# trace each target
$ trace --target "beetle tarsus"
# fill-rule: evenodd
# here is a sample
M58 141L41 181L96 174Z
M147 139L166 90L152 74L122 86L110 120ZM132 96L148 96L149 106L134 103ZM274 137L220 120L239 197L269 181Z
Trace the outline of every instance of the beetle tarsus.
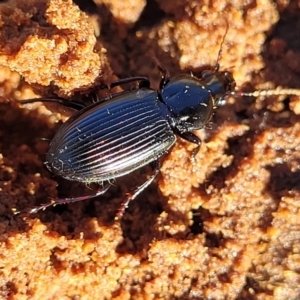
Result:
M39 206L34 207L29 210L29 213L36 213L41 210L45 210L48 207L62 204L66 204L74 202L76 202L84 200L88 200L99 196L103 194L108 190L111 185L110 183L105 183L102 188L99 188L95 194L88 195L70 198L66 198L58 199L54 200L49 203L45 204L42 204Z

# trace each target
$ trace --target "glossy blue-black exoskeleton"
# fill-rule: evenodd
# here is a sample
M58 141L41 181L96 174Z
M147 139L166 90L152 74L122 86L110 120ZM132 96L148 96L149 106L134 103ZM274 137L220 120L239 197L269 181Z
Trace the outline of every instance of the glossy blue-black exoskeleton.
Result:
M74 108L79 111L71 116L60 128L51 142L46 160L47 167L55 174L70 180L89 183L93 182L102 183L103 189L93 195L74 198L58 199L52 203L43 205L31 211L35 211L53 204L72 202L91 198L104 193L110 186L111 180L129 173L150 163L155 163L155 172L145 183L137 188L124 202L118 214L122 214L129 201L133 199L154 180L159 171L160 165L159 160L161 156L169 151L178 136L197 145L192 153L194 157L200 148L201 140L191 132L204 127L210 121L214 108L229 94L234 90L235 82L230 72L204 71L200 79L191 75L179 75L171 80L163 73L160 85L160 90L151 89L147 79L138 77L116 82L111 85L115 86L127 82L142 80L138 88L125 91L87 106L61 99L36 99L24 100L23 103L29 103L37 101L53 101Z

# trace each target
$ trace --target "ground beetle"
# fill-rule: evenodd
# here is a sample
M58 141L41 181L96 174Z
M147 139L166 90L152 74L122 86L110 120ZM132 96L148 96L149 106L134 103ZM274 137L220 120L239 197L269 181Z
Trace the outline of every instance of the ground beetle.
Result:
M86 106L80 103L72 102L62 99L36 99L22 100L23 104L31 103L39 101L46 102L56 102L77 110L59 129L50 144L46 160L46 164L49 170L55 174L69 180L88 183L94 182L102 184L102 189L92 195L73 198L58 199L48 204L44 204L31 210L32 213L54 204L67 203L93 198L106 192L110 186L110 181L151 163L155 166L154 174L125 199L118 213L118 218L122 215L130 200L134 199L141 192L152 182L159 172L160 168L159 158L169 151L178 136L196 145L192 155L194 157L200 148L201 140L191 132L203 128L211 119L213 111L224 98L234 90L235 82L230 72L220 72L217 65L214 71L204 71L200 78L190 75L180 75L172 79L167 76L165 71L161 68L162 76L159 90L151 89L148 79L143 77L135 77L115 82L109 86L112 87L130 82L140 81L139 87L116 94Z
M20 102L24 104L36 102L55 102L74 109L78 111L63 124L52 140L47 154L46 163L49 170L55 174L69 180L87 183L95 182L103 184L101 190L91 195L72 198L57 199L48 204L44 204L29 211L34 212L52 205L79 201L93 198L106 192L110 186L111 181L142 167L150 163L154 165L154 173L140 186L135 189L123 202L116 217L121 217L130 200L134 199L155 179L160 169L160 157L169 151L178 136L196 145L192 153L192 159L198 153L201 143L200 139L191 132L205 127L212 117L213 111L217 106L224 103L226 96L234 94L235 82L231 72L226 71L220 72L218 62L213 71L209 70L203 72L200 78L191 75L183 74L171 79L167 76L165 70L159 67L162 74L159 90L153 90L147 77L134 77L121 80L112 83L109 88L121 85L126 83L139 82L138 88L126 90L99 100L89 105L57 98L28 99ZM300 91L292 89L281 89L277 90L265 90L248 93L239 93L240 96L300 95ZM97 89L109 87L104 86L95 88L94 93ZM221 54L220 49L218 59L219 60Z

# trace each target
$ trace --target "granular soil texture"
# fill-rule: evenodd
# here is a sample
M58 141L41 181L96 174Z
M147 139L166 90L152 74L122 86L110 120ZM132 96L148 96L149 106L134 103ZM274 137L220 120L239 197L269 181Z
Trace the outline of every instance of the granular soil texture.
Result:
M50 173L44 164L49 141L72 112L64 107L39 103L21 106L19 100L40 96L49 97L56 95L64 98L87 101L83 94L100 85L131 76L148 76L154 88L158 88L160 76L157 63L167 69L171 76L191 72L196 75L206 68L214 69L222 41L226 32L220 60L220 69L232 72L239 90L248 91L281 87L300 88L300 10L296 1L240 1L152 0L105 0L98 3L79 1L75 4L68 0L16 0L0 4L0 233L0 299L300 299L300 146L299 97L272 97L268 98L230 97L226 104L216 110L211 124L204 129L196 132L203 142L193 164L190 156L194 146L179 138L170 152L163 157L161 172L157 180L131 204L120 221L113 220L126 193L145 180L151 171L147 166L115 181L107 193L96 199L48 208L35 214L27 214L26 210L52 199L93 193L97 187L67 181ZM99 97L109 94L108 90L101 90ZM18 215L13 214L14 210L23 212Z

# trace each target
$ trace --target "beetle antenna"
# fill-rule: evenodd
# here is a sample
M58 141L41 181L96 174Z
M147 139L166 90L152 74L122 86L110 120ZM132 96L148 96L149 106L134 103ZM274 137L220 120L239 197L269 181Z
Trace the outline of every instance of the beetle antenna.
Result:
M170 77L167 71L162 65L157 57L153 51L151 50L152 51L148 51L146 55L155 63L161 75L161 79L159 85L159 89L161 90L167 85L170 80Z
M222 49L223 45L225 42L226 36L228 32L229 26L228 27L228 23L226 20L226 29L221 42L219 51L218 52L217 60L216 61L216 65L214 69L215 72L218 72L219 70L220 65L219 62L221 58L222 54Z
M232 92L232 95L241 96L254 97L258 97L263 96L261 97L280 96L300 96L300 89L286 89L276 88L278 89L264 90L259 90L252 92Z

